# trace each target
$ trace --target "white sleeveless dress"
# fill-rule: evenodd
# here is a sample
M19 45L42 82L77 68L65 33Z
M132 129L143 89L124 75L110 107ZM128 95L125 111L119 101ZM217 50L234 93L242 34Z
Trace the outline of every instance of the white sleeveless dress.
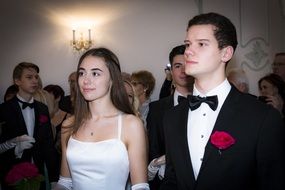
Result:
M75 139L71 136L68 142L67 151L67 159L70 170L73 186L73 190L125 190L126 184L128 179L129 171L129 164L128 153L124 143L121 140L122 116L123 115L119 114L118 119L118 137L115 139L110 139L98 142L87 142L79 141Z

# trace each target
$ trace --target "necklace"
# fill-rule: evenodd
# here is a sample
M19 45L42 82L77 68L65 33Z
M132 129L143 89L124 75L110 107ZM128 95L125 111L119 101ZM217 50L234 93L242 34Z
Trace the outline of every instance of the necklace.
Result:
M114 114L108 115L102 115L101 118L108 118L106 119L111 118L112 118L117 116L121 113L119 112ZM90 135L93 136L94 134L93 130L92 132L91 130Z

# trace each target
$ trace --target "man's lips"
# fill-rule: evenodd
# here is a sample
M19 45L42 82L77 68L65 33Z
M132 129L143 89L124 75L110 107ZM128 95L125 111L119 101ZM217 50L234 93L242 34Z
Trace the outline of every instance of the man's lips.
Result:
M199 62L193 61L186 61L186 64L197 64Z

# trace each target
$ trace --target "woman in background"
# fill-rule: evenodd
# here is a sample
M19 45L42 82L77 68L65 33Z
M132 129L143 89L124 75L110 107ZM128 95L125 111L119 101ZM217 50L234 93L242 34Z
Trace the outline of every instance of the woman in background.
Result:
M84 53L80 58L77 70L77 85L75 107L75 115L64 121L62 131L62 157L61 174L59 182L55 189L61 188L79 190L92 190L96 189L105 190L124 190L130 173L132 186L132 190L145 190L149 189L147 182L147 166L146 139L145 132L141 120L135 116L132 108L129 102L121 75L119 61L115 54L106 48L95 48Z
M67 112L64 111L59 108L59 102L63 99L64 95L64 91L59 85L55 85L51 84L43 88L53 97L54 103L54 108L53 112L51 116L51 123L53 128L55 140L56 149L57 149L60 154L61 152L61 126L63 122L67 117L68 116Z
M144 123L145 128L146 126L146 118L148 114L149 108L149 104L151 101L150 97L154 89L155 85L155 79L151 72L144 70L141 71L133 72L131 76L131 82L134 87L139 100L139 112Z
M279 76L275 74L268 74L260 79L258 82L258 83L260 94L261 97L259 97L260 99L261 100L277 109L282 115L284 118L285 111L284 107L285 93L285 83L280 76Z

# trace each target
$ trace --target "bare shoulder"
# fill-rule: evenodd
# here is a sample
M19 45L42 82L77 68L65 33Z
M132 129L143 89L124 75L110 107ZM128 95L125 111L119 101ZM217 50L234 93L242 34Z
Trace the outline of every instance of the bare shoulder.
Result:
M133 137L139 135L139 136L143 134L144 136L145 132L145 128L144 128L142 120L138 117L134 115L128 114L124 114L123 116L122 123L125 135L128 137L132 136Z
M124 114L123 117L123 123L124 127L130 128L134 128L135 129L143 127L143 125L142 120L138 117L134 115L130 114Z

